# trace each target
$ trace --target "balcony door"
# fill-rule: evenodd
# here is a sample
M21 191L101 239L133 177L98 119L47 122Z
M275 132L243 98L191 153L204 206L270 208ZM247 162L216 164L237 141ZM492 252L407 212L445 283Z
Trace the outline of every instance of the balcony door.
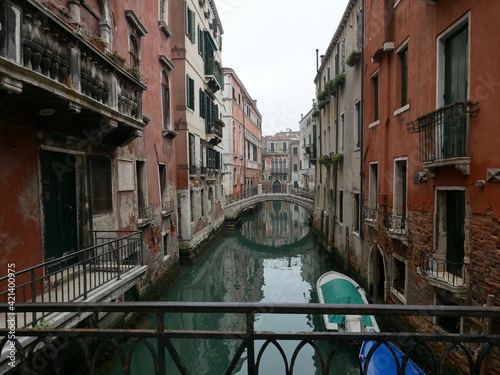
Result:
M439 190L437 193L437 225L436 229L437 247L436 252L437 258L446 262L446 271L459 277L463 277L462 273L465 251L464 251L465 235L465 190Z
M77 250L78 239L77 222L76 174L75 168L74 155L70 156L66 153L46 151L41 151L42 196L44 212L44 235L45 259L48 260L58 258L66 254Z
M466 23L444 40L444 105L448 105L457 102L465 102L468 98L468 71L469 67L468 60L468 27ZM443 124L443 135L441 149L441 158L448 158L466 156L466 126L467 122L466 117L454 116L452 115L445 118Z

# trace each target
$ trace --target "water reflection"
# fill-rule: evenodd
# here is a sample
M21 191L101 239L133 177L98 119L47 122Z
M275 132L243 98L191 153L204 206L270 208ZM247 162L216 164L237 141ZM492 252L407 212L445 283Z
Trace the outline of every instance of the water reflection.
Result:
M309 230L307 210L292 204L277 202L264 203L242 221L241 229L222 236L198 263L182 269L180 276L164 296L164 301L244 302L305 303L318 302L315 287L316 280L327 270L326 262ZM195 340L177 339L172 341L190 374L223 374L237 351L242 340ZM165 321L166 329L245 331L244 317L232 314L184 314L170 314ZM256 316L255 330L262 331L293 332L324 330L321 317L314 315L280 315L260 314ZM306 345L300 352L295 364L294 374L321 374L319 361L311 345ZM277 349L271 345L265 350L259 369L261 374L285 374L285 365ZM339 352L335 367L335 374L359 374L355 352L343 349ZM145 347L138 347L131 365L132 373L150 374L154 371L151 356ZM289 366L294 351L298 345L297 341L282 341ZM246 352L244 353L234 374L247 374ZM167 355L167 374L178 374L172 358ZM151 315L143 322L144 326L155 327L155 316ZM326 352L331 349L331 344L323 342L318 344ZM256 344L256 356L264 342ZM121 372L104 371L107 375Z
M243 217L241 228L241 235L255 244L274 247L279 247L295 243L305 237L309 232L309 213L302 207L296 204L278 201L260 203L256 208L256 213Z

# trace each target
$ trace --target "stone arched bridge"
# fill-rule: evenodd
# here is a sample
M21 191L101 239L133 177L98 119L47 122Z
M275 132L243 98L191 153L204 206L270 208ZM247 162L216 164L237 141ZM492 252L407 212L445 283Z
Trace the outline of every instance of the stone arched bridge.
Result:
M226 220L235 220L240 216L242 212L258 203L269 201L284 201L297 204L306 208L312 217L314 209L312 192L292 188L288 185L282 187L279 191L275 192L271 189L263 189L262 185L258 185L258 186L246 191L239 195L234 195L234 194L226 196L226 204L224 208L224 212Z

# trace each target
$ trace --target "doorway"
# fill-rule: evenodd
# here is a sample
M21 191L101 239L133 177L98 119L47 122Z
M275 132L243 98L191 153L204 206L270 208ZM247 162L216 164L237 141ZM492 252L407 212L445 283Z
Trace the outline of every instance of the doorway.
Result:
M77 213L76 182L76 176L74 156L66 153L48 151L42 150L41 157L42 195L44 222L44 239L45 261L55 259L77 250L78 246Z

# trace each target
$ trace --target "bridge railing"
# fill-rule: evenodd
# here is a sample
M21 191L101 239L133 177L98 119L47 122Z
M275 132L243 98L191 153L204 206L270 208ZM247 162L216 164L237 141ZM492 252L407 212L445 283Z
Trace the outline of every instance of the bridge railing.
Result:
M409 316L430 320L434 317L482 318L490 321L500 315L500 307L468 306L442 306L315 304L231 303L159 302L89 303L22 303L16 304L14 314L7 303L0 304L0 314L10 315L19 313L46 312L89 312L99 315L110 313L128 313L153 314L153 327L133 329L20 329L14 332L8 329L0 329L0 348L3 359L7 359L22 373L32 373L34 369L39 373L41 363L57 374L69 373L63 358L81 358L78 364L83 373L97 373L102 356L111 362L113 354L126 375L131 373L131 361L140 346L149 356L149 361L153 361L154 374L166 374L167 356L172 359L181 374L190 374L184 360L193 353L178 351L172 340L221 340L225 343L235 342L234 346L226 347L228 362L226 374L230 374L245 361L248 375L258 374L262 357L270 351L281 353L274 360L284 365L286 374L293 374L295 365L305 358L301 350L307 346L313 349L319 374L330 374L333 357L341 343L355 346L366 340L377 342L364 359L367 368L373 359L373 367L382 361L388 362L395 359L372 356L379 345L385 345L396 359L396 353L388 346L390 342L399 347L405 355L396 367L397 375L403 375L409 357L429 375L442 374L443 367L451 363L465 373L479 374L482 366L489 366L492 371L500 366L497 349L500 344L500 334L398 333L387 332L375 333L348 333L329 331L289 332L256 331L256 322L269 314L300 315L324 314L389 316ZM225 314L233 321L239 321L238 330L226 327L222 330L194 329L169 329L166 324L173 313ZM284 341L296 346L292 354L282 348ZM31 338L31 343L23 347L19 340L26 337ZM131 340L130 345L121 345L118 341ZM330 341L329 349L318 343Z
M314 191L310 189L302 188L290 188L290 194L302 197L308 199L314 200Z

